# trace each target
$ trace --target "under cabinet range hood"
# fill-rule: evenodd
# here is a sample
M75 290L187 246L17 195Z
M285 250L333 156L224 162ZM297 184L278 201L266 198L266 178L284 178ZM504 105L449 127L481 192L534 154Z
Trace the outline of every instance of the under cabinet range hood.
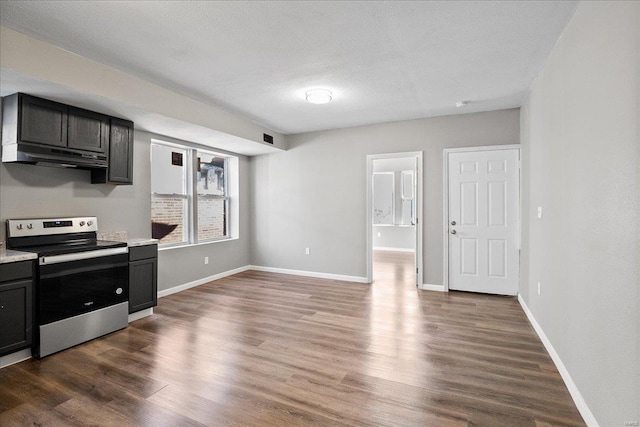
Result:
M108 165L106 154L85 152L83 151L64 148L55 148L42 145L27 143L17 143L2 146L2 162L12 162L25 163L46 166L86 169L106 169Z
M16 93L2 98L2 162L15 162L50 166L86 169L106 169L108 165L109 125L110 116L23 93Z

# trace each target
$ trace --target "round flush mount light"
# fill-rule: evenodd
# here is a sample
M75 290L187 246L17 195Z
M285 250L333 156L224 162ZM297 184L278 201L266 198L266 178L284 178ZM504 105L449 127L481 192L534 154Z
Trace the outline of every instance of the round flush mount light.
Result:
M459 108L463 107L469 104L469 101L459 101L457 102L456 103L456 107Z
M306 94L306 99L309 103L318 104L324 104L330 102L332 99L332 92L328 90L324 89L313 89L306 91L305 96Z

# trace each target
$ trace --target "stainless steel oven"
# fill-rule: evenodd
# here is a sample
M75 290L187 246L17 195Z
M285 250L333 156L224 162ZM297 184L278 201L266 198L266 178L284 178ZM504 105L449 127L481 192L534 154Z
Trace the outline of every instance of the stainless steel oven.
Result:
M38 262L36 286L36 336L34 340L33 354L37 357L43 357L61 350L126 327L128 323L128 299L129 295L128 250L125 243L96 240L97 218L90 217L37 220L9 220L7 224L9 237L8 241L10 248L38 252Z

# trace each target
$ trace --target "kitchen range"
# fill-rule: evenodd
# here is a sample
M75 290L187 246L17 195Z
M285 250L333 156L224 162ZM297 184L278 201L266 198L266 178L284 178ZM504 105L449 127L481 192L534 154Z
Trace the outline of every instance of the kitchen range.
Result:
M36 253L38 257L36 264L35 287L35 320L33 353L34 357L43 357L120 329L127 327L129 310L129 257L127 243L97 240L98 223L96 217L76 217L72 218L59 218L7 220L7 245L9 249Z

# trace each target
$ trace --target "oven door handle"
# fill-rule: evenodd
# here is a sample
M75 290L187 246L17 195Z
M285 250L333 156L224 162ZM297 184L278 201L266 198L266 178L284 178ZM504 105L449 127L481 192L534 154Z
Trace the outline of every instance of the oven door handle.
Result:
M39 258L39 265L46 265L89 259L113 255L128 253L128 247L120 247L116 248L98 250L88 251L77 253L49 256L44 256Z

